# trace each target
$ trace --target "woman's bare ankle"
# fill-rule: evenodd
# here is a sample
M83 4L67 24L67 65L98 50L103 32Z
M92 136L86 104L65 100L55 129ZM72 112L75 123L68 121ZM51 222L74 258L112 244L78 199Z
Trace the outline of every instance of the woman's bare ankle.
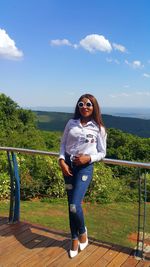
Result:
M85 243L87 239L87 237L86 233L84 233L80 235L79 238L80 243Z
M79 245L78 239L74 239L76 240L72 240L71 249L71 250L76 251L78 249L78 245Z

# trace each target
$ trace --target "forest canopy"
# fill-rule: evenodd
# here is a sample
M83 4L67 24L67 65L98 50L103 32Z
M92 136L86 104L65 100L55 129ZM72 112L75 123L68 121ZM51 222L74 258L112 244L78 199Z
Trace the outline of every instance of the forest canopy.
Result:
M40 131L36 128L36 122L35 115L31 110L27 110L19 107L19 105L10 98L3 94L0 94L0 146L6 146L29 148L35 148L39 149L42 148L46 148Z

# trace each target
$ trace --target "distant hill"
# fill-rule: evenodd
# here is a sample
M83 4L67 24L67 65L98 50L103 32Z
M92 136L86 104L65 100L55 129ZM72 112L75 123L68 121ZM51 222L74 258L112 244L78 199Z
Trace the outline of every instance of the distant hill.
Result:
M135 118L122 117L109 115L103 115L103 120L107 128L114 128L122 130L124 132L130 133L138 136L143 137L150 138L150 120L141 119Z
M150 120L141 119L135 118L122 117L118 116L107 115L103 114L102 117L106 128L114 128L122 130L124 132L130 133L142 137L150 138ZM73 114L69 113L59 112L36 111L32 111L37 114L37 127L42 130L51 131L63 131L64 128L67 121L71 118L72 118Z

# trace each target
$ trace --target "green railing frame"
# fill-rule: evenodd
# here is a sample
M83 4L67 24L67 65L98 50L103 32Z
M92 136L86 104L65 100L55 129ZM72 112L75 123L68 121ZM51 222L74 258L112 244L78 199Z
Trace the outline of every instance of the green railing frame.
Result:
M20 219L20 183L19 170L16 155L16 153L33 154L43 155L48 156L54 156L58 157L59 154L55 152L51 152L45 151L11 147L0 147L0 151L4 151L7 152L7 156L8 160L10 176L10 185L11 189L10 196L10 202L9 219L9 223L15 223L19 221ZM138 204L139 202L138 211L138 228L137 243L137 247L135 252L135 256L139 258L143 258L145 232L146 210L146 199L147 194L146 183L146 172L145 170L144 177L144 201L142 200L141 195L141 170L146 169L144 170L150 169L150 163L137 162L120 160L104 158L102 161L106 164L115 165L138 168L139 172L138 178L139 190L139 199ZM144 213L142 214L141 208L143 204L144 206ZM142 231L142 237L139 236ZM141 216L142 218L142 223L141 220ZM141 245L142 242L142 247Z

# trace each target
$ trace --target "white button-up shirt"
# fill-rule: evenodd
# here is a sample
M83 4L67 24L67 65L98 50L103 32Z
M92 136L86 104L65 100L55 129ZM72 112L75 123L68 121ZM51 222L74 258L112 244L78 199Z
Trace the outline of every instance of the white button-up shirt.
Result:
M90 121L85 125L83 126L80 121L80 119L70 119L66 125L61 142L60 152L59 159L65 159L65 153L74 156L79 154L83 154L90 155L91 159L91 163L102 160L106 155L106 143L107 135L104 127L102 125L100 130L98 126L94 121Z

